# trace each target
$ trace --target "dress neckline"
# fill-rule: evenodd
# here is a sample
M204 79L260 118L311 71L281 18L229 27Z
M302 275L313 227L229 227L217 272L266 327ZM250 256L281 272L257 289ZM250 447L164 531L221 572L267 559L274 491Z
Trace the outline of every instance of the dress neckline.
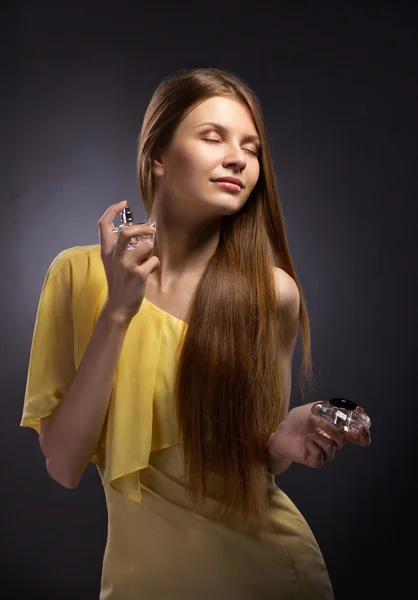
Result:
M142 300L158 311L183 324L187 325L189 324L185 321L173 315L162 309L150 301L144 296Z

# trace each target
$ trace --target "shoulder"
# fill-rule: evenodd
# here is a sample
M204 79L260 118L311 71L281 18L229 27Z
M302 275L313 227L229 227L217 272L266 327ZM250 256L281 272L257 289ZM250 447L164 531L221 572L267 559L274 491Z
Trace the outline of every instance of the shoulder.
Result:
M293 278L281 268L274 267L275 289L276 293L277 309L282 310L289 320L298 319L300 308L300 292L298 286Z
M76 246L62 250L59 254L54 257L49 266L47 274L49 278L65 271L70 272L73 274L81 273L80 274L86 273L91 267L96 267L101 265L100 250L100 245L90 245L88 246Z
M95 246L77 246L65 249L58 253L50 264L45 276L41 292L41 299L40 304L48 308L52 303L58 310L66 306L72 313L75 323L81 323L81 328L86 327L93 321L101 302L106 298L107 284L106 276L100 254L100 245Z
M300 294L299 289L295 281L290 275L280 268L274 267L275 286L277 306L277 310L281 315L281 338L283 350L290 359L292 355L295 347L299 329L300 315Z

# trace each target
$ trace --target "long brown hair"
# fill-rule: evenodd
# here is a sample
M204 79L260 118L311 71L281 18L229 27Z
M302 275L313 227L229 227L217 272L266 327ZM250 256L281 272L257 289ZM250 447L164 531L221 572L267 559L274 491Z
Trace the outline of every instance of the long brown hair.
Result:
M300 324L303 340L303 355L301 371L307 382L312 381L310 328L305 298L294 268L288 244L283 214L259 101L244 81L235 75L221 69L191 69L182 71L164 80L157 88L146 111L139 139L138 160L138 180L148 217L151 212L155 186L151 161L167 148L180 122L198 104L213 96L225 96L239 101L249 109L261 141L260 172L257 184L243 207L235 214L223 218L218 246L198 283L188 316L189 325L181 347L175 384L175 393L179 434L183 442L186 483L196 506L203 501L208 489L206 479L209 473L215 473L223 484L216 511L221 517L239 514L244 522L269 527L266 464L266 446L270 436L279 425L282 402L281 376L279 367L282 315L277 309L272 258L273 254L279 267L288 273L297 283L300 293Z

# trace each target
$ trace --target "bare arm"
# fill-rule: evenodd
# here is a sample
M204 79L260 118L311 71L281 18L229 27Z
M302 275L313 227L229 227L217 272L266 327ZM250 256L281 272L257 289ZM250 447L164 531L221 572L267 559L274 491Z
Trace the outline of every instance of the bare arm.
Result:
M281 421L286 418L289 410L291 391L292 362L298 334L299 326L300 294L297 286L295 282L287 273L280 269L275 269L277 299L278 301L278 309L282 309L284 320L283 324L282 353L282 358L280 366L282 379L283 391L283 400L281 417ZM276 476L284 472L290 466L292 461L283 457L278 457L274 459L268 453L267 462L267 468Z
M46 460L46 467L50 476L67 488L77 487L81 477L97 447L106 418L116 369L127 330L132 319L139 309L143 299L147 277L159 264L158 257L148 257L154 244L149 240L144 240L131 252L125 251L132 237L148 235L153 232L145 225L133 225L122 230L115 246L112 235L113 219L125 203L120 203L110 207L99 221L101 255L107 278L108 296L80 365L64 396L49 417L41 420L40 435L40 445Z
M94 331L79 368L70 387L52 414L48 417L41 420L40 435L40 445L46 460L46 468L51 477L67 488L76 488L97 446L107 413L114 377L128 325L125 321L115 318L105 307L99 317Z

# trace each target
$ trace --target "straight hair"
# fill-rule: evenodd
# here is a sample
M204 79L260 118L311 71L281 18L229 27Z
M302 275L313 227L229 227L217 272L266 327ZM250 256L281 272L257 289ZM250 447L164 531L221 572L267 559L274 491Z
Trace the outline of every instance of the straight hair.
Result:
M155 189L152 161L167 149L180 123L197 105L214 96L229 97L241 103L249 109L261 141L260 172L256 185L243 207L237 213L223 217L218 245L197 285L188 314L188 328L181 345L175 380L174 392L179 438L183 444L185 467L185 483L196 507L200 506L208 492L208 477L214 473L221 483L215 514L220 519L238 516L244 523L269 528L268 485L266 458L266 447L271 435L279 425L283 398L280 369L283 314L277 307L272 259L295 280L300 293L299 325L302 333L303 351L299 384L304 398L304 383L313 383L312 372L310 328L305 297L292 262L272 159L269 149L260 104L255 94L241 78L225 70L197 68L181 71L161 82L155 91L145 113L138 145L137 174L143 201L148 217L151 213Z

